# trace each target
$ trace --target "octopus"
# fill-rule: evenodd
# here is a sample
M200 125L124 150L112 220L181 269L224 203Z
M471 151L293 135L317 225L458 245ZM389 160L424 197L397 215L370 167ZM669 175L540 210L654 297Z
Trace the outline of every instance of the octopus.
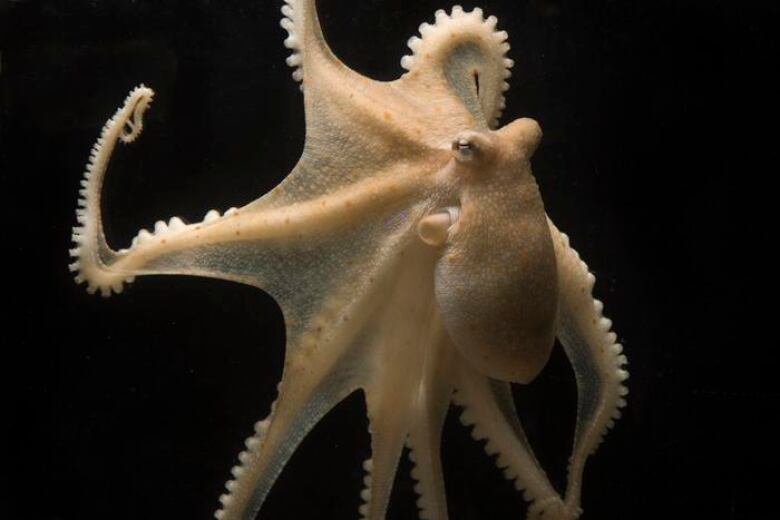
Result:
M301 441L326 413L353 392L363 390L369 424L371 457L362 464L365 472L360 519L384 519L402 450L409 448L420 519L444 520L448 515L440 452L444 418L452 402L463 409L461 418L528 502L528 517L561 520L579 518L584 465L625 406L626 359L600 303L592 294L595 277L547 215L529 162L543 135L537 122L526 117L498 126L514 61L508 58L507 32L496 29L497 20L477 8L467 13L459 6L436 12L434 24L423 23L408 43L412 52L400 61L405 73L389 83L366 78L342 63L326 45L313 0L285 0L281 25L289 34L283 44L292 51L287 60L303 93L306 131L303 153L291 173L275 188L245 207L208 211L201 222L186 223L178 217L157 221L152 231L141 229L128 248L115 250L107 244L102 225L100 198L106 168L117 143L132 143L143 130L143 114L150 106L154 91L142 85L134 89L105 125L92 150L80 190L70 269L90 293L117 294L138 276L157 274L195 275L244 283L269 292L283 309L287 339L283 375L270 414L256 424L234 468L214 517L224 520L255 519L274 483ZM556 490L537 460L515 411L510 384L530 384L545 366L557 337L574 369L578 390L577 418L564 491Z

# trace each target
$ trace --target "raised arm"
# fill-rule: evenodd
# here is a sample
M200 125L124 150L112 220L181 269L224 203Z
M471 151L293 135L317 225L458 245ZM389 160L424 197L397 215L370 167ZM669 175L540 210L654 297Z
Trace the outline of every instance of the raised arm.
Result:
M214 209L205 214L204 221L187 224L177 217L157 222L153 232L142 229L127 249L114 250L108 245L104 236L100 204L102 184L110 158L117 142L132 143L142 131L142 115L152 102L152 89L141 86L130 92L123 105L107 122L93 148L81 188L77 212L78 225L73 230L74 248L69 252L75 259L70 268L79 283L87 283L89 292L100 291L104 297L120 290L137 275L156 274L190 274L238 281L263 288L279 299L284 308L287 302L280 292L289 291L291 280L295 286L309 269L304 265L294 267L334 241L347 242L357 234L369 234L378 243L382 235L371 232L372 227L378 227L425 180L416 170L407 168L397 172L391 167L378 178L353 183L325 196L305 193L292 197L285 193L285 184L243 208L232 208L222 215ZM356 218L361 219L362 227L355 227ZM294 178L300 164L289 178Z

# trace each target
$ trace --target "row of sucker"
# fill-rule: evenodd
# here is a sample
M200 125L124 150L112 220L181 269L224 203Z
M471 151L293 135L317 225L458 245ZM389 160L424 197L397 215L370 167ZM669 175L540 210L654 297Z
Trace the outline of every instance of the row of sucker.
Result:
M577 373L588 368L576 359L582 355L587 355L597 372L598 387L587 390L589 395L583 394L584 385L578 381L578 396L582 399L596 399L595 408L585 416L581 417L582 403L578 404L578 414L574 448L569 460L567 489L565 498L566 508L572 517L577 518L582 512L580 505L583 472L587 458L594 453L603 441L608 430L614 427L615 421L621 417L621 409L626 406L627 388L624 383L630 376L625 368L627 361L622 345L617 342L617 336L612 330L612 321L603 315L603 303L593 297L593 290L596 279L580 256L570 245L568 237L553 227L554 234L558 233L563 255L562 260L571 270L565 274L569 288L569 297L576 299L571 302L581 324L571 324L580 329L571 333L583 336L588 353L577 352L576 339L563 337L562 343Z
M77 225L72 228L73 247L68 252L74 260L68 266L77 284L86 283L88 293L93 294L99 290L103 297L122 292L125 283L132 283L135 276L121 276L108 270L113 260L130 252L134 248L158 240L165 241L168 236L227 217L238 214L238 208L230 208L223 215L217 210L208 211L201 222L187 224L179 217L172 217L167 222L160 220L155 223L152 231L142 228L132 240L130 247L113 252L106 243L102 227L100 201L103 181L115 144L119 140L126 144L134 142L143 131L143 114L150 106L155 92L141 84L129 93L122 106L105 124L99 137L93 145L80 187L76 213Z
M613 428L616 422L622 415L621 409L627 405L626 397L629 392L624 383L628 378L629 374L625 367L629 364L627 358L623 353L623 345L618 342L616 333L612 331L612 321L603 314L604 305L600 300L593 298L593 306L597 319L597 326L604 335L608 346L608 361L613 384L608 386L608 390L615 389L606 404L609 418L599 433L599 437L588 454L592 455L603 441L608 430ZM586 263L580 258L578 253L570 246L568 236L564 233L560 233L564 243L580 262L580 267L587 278L588 292L592 294L596 279L594 274L590 271Z
M471 404L465 402L459 399L458 393L456 390L454 402L463 409L459 418L462 425L471 429L470 433L473 439L479 442L485 441L484 448L485 452L491 457L495 456L494 462L505 478L511 481L516 490L522 493L525 500L530 501L534 499L527 493L519 479L520 475L512 468L510 463L505 457L497 445L490 438L488 433L478 422L471 412Z
M522 494L524 500L528 503L528 519L553 519L558 520L559 517L547 513L554 511L560 511L564 506L563 501L558 494L551 490L552 495L546 496L534 496L522 481L523 477L507 455L491 437L486 426L479 422L473 410L475 406L480 406L480 402L474 403L467 401L461 391L456 390L452 402L463 409L459 418L462 425L471 429L470 433L473 439L479 442L484 441L484 449L487 455L494 458L494 462L505 478L511 482L516 490ZM568 518L561 515L561 519Z
M293 68L292 76L295 81L300 83L301 90L303 90L303 61L301 35L296 31L296 27L300 27L299 12L295 7L295 0L285 0L285 4L282 6L281 10L283 17L280 22L281 27L287 31L288 35L284 42L285 47L293 51L286 59L286 63Z
M88 162L80 184L76 213L77 225L72 228L72 239L74 247L69 250L69 255L75 259L68 267L74 275L77 284L87 283L87 292L92 294L99 290L102 296L107 297L113 292L120 293L123 287L123 278L107 277L109 281L100 279L106 268L100 253L113 253L105 242L102 228L100 202L102 185L106 170L115 145L118 140L128 144L136 140L143 130L143 114L150 106L155 92L142 84L130 91L123 104L112 117L107 120L91 150ZM133 277L125 277L124 282L131 282Z
M247 468L251 466L258 457L262 450L266 436L272 421L276 404L275 400L271 405L271 410L267 417L256 422L254 426L254 434L248 437L245 442L245 449L238 454L238 464L234 465L230 470L232 478L226 482L225 486L227 493L220 495L219 500L221 507L214 513L214 517L218 520L223 518L225 513L224 509L228 507L234 499L233 492L240 487L240 482L243 476L248 473ZM279 385L276 390L279 391Z
M118 253L126 253L131 249L137 246L152 242L156 239L161 239L166 236L199 226L199 225L208 224L222 218L228 217L238 214L238 208L231 207L222 214L217 210L213 209L209 210L204 216L202 221L188 224L180 217L171 217L168 222L161 220L156 221L151 232L145 228L140 230L132 240L130 249L122 249Z
M413 71L419 56L426 55L426 46L432 41L443 35L450 35L456 24L460 31L472 31L495 44L496 51L494 58L503 68L501 72L503 80L498 98L495 102L496 108L494 114L485 114L489 125L493 129L497 128L500 119L506 106L506 102L504 94L510 87L508 80L512 75L511 70L514 65L514 61L506 56L510 48L508 41L508 34L505 30L497 31L496 26L498 21L495 16L484 17L483 9L477 7L468 13L459 5L454 5L450 15L442 9L435 11L435 21L432 25L426 22L419 26L420 36L413 36L406 42L413 54L401 57L401 67L407 71Z
M361 503L358 510L361 520L368 520L370 514L372 493L371 492L372 484L373 458L369 458L364 461L362 466L365 472L363 480L363 488L360 493Z
M413 465L411 472L411 478L415 481L413 489L417 496L416 505L418 509L418 518L421 520L438 520L434 515L429 501L432 497L427 496L422 482L422 477L418 464L418 456L414 448L411 444L407 443L409 449L408 456Z
M170 218L167 223L163 220L156 221L151 231L145 228L140 229L132 239L130 247L118 250L116 254L121 255L129 253L133 248L160 240L183 231L224 218L239 214L239 210L235 207L231 207L222 214L217 209L211 209L206 213L201 221L187 224L182 218L175 216ZM79 258L81 251L79 246L69 250L70 256ZM120 283L116 283L110 287L117 294L122 292L124 286ZM75 272L79 270L80 262L77 260L69 266L70 270ZM86 218L84 210L78 209L77 214L80 223ZM131 276L124 279L124 283L132 283L136 277ZM76 277L77 284L83 282L83 276L79 273ZM111 292L101 288L103 296L109 296ZM93 294L97 288L91 285L87 290ZM74 227L74 238L76 232Z

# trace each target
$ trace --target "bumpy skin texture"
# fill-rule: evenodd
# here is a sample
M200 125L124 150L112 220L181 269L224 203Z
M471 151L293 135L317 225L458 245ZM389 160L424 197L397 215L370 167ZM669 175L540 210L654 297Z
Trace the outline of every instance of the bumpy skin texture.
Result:
M554 341L554 324L557 307L557 275L554 251L540 193L530 170L529 160L541 136L538 124L531 119L520 119L496 132L485 134L466 132L456 139L460 147L466 147L466 153L458 152L452 176L459 185L458 215L436 268L436 295L447 332L464 357L482 373L500 380L525 383L531 381L546 364Z
M282 10L294 79L302 82L306 114L306 143L299 163L278 187L244 208L208 212L202 222L187 224L177 217L156 223L153 233L142 229L129 248L115 251L105 242L100 212L100 190L116 141L131 142L137 137L154 92L143 86L136 88L106 125L93 149L81 190L71 253L76 280L107 297L141 274L190 274L239 281L266 290L277 299L284 313L288 340L283 377L270 415L257 423L226 486L216 518L250 520L257 515L271 487L301 440L334 405L358 388L364 391L369 416L372 457L364 463L366 473L360 517L372 520L384 518L400 454L405 444L411 449L421 519L448 518L439 451L442 426L450 401L464 407L462 418L477 439L487 439L486 449L530 503L530 517L566 519L578 518L583 467L624 404L625 358L599 302L590 295L595 278L546 215L529 163L542 134L536 122L524 118L496 131L511 68L505 32L495 30L496 18L454 7L451 12L437 11L434 25L424 24L408 44L414 53L401 59L407 73L393 82L375 82L349 69L332 54L322 36L313 0L287 0ZM577 423L566 493L555 491L535 458L514 410L508 382L530 382L545 365L556 335L574 366L579 390Z

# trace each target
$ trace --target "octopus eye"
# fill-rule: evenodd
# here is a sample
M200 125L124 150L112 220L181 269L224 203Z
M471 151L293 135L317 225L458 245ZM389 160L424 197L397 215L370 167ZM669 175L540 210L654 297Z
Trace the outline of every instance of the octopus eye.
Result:
M452 148L455 158L460 161L463 162L469 161L473 159L476 146L474 142L466 137L459 137L454 140L452 144Z
M453 156L458 162L465 163L473 161L477 159L485 159L491 155L494 148L493 140L489 134L470 130L459 133L453 141L451 147Z

